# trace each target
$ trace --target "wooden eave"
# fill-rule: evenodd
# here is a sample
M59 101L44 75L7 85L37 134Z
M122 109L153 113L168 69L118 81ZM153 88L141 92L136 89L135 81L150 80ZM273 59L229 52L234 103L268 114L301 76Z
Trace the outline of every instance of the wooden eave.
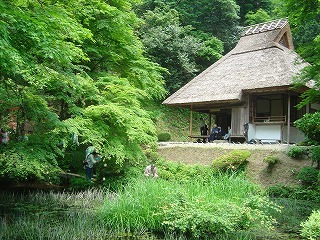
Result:
M272 94L277 93L285 93L292 92L301 94L302 93L309 89L308 87L304 86L293 88L293 85L287 85L285 86L280 86L264 88L254 89L246 89L242 90L244 94L245 93L250 93L248 94L257 93L264 93L264 94L268 93Z
M172 107L179 107L191 109L194 111L198 112L207 113L212 112L212 109L223 108L230 108L236 106L240 106L244 103L241 101L238 100L240 99L233 99L231 100L216 101L208 102L196 102L192 103L174 104L164 104Z

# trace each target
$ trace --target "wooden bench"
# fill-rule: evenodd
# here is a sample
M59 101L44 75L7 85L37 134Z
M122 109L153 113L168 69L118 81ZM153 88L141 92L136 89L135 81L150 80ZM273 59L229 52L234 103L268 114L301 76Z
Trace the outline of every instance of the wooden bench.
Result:
M210 136L211 135L189 135L188 137L192 139L194 138L195 139L202 139L202 142L208 142L208 140Z
M241 135L231 135L229 138L229 143L236 142L245 143L247 140L245 136Z

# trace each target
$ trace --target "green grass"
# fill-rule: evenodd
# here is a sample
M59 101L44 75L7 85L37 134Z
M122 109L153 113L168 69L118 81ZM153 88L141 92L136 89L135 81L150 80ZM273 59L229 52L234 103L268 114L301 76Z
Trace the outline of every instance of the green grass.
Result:
M281 232L286 233L293 238L295 237L298 238L301 230L300 223L306 220L311 214L313 210L320 208L320 203L310 201L300 200L289 198L274 198L273 201L278 204L281 208L281 212L271 211L270 213L277 221L277 228L279 228Z
M1 212L0 225L0 239L125 239L211 239L228 240L281 239L299 239L300 223L306 220L313 210L319 208L319 204L308 201L280 198L267 198L259 186L253 184L247 180L243 174L213 174L209 167L201 166L190 166L179 164L160 162L175 178L161 179L155 179L146 178L141 174L138 178L132 179L117 192L93 189L77 193L65 192L37 192L21 194L13 193L0 193L0 208ZM280 213L277 206L283 206Z
M257 226L265 229L271 224L272 220L264 213L265 209L274 205L259 194L259 188L245 180L243 176L219 174L211 177L210 183L205 184L201 181L196 180L183 183L168 181L160 179L139 179L126 187L124 191L118 193L117 199L113 201L107 201L103 207L102 213L107 225L111 228L126 232L139 231L137 232L147 231L167 233L176 233L195 238L199 237L203 238L206 236L215 237L226 234L228 232L241 232Z

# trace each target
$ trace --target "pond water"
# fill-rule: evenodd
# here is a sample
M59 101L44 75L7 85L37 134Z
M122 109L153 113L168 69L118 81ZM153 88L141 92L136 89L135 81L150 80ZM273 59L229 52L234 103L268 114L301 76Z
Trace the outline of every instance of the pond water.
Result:
M85 192L74 193L54 192L32 191L0 191L0 239L59 239L81 239L85 240L90 239L160 239L146 232L142 232L138 234L119 233L106 227L105 222L98 213L96 207L101 205L103 201L100 191L95 194L89 194Z

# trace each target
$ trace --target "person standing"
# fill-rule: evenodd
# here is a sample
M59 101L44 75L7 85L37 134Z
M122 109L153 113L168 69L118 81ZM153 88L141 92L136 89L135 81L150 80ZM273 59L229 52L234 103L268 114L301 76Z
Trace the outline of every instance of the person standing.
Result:
M207 135L207 133L208 129L206 124L203 118L200 118L200 131L201 135Z
M101 160L101 156L94 150L93 152L88 154L84 162L84 167L87 181L88 180L90 182L93 176L93 168L94 164Z

